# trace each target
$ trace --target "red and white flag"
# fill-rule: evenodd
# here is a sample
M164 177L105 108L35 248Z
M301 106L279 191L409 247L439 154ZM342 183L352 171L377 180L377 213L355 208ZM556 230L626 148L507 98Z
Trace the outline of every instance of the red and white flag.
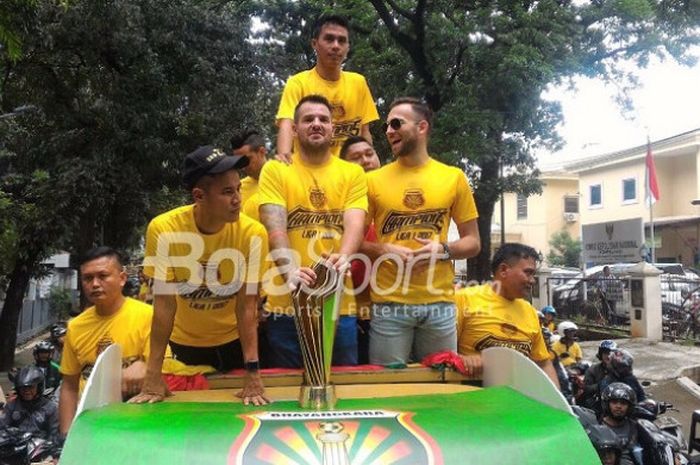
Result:
M647 150L645 162L646 168L646 180L645 184L646 188L646 201L648 206L652 205L660 199L660 192L658 184L655 165L650 142L648 140L647 145Z

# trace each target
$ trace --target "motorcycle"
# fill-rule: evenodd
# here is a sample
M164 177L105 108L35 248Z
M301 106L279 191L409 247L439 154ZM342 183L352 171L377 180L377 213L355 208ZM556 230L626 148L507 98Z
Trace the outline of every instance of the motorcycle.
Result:
M572 389L572 396L575 400L576 403L580 405L583 401L585 384L584 380L586 372L591 365L590 362L582 361L566 368L567 375Z
M649 399L639 403L635 408L633 415L638 425L638 446L632 449L632 455L637 465L700 465L700 456L692 458L687 455L687 442L684 438L680 424L671 417L661 417L665 412L674 410L672 404L654 401ZM612 429L605 425L600 424L594 411L580 406L573 406L574 413L603 459L603 453L610 451L600 449L598 438L603 434L601 430L609 429L612 433Z
M672 404L665 402L658 402L648 399L639 403L635 408L634 415L639 426L640 434L640 442L644 442L649 447L645 447L645 452L649 457L650 463L671 464L679 464L700 463L700 457L692 459L687 455L688 444L683 434L682 427L675 418L668 416L661 416L670 411L678 411Z
M51 441L36 437L28 432L21 432L18 428L10 427L0 433L0 465L22 465L53 464L60 455L60 448Z

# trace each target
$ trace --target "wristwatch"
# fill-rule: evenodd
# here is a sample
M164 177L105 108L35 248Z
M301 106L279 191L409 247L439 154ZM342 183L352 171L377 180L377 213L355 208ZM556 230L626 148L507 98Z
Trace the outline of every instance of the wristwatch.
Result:
M259 365L259 361L255 360L256 361L249 361L244 363L244 368L246 372L256 372L258 371L260 367Z
M451 256L448 244L447 242L440 243L442 244L444 255L443 260L450 260L451 258Z

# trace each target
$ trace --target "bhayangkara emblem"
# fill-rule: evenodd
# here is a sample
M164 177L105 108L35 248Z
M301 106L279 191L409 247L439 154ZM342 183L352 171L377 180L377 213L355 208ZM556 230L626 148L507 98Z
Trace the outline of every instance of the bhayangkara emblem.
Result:
M320 209L325 205L326 201L326 196L323 190L317 187L312 187L309 192L309 198L311 203L314 208Z
M428 465L443 465L442 454L436 442L412 421L413 413L378 410L361 411L336 411L314 412L306 411L284 412L272 412L240 415L246 422L245 428L230 450L228 465L296 464L323 465L368 465L372 464L395 465L423 464Z
M425 204L425 199L423 193L420 189L410 189L405 191L403 201L404 206L413 210L417 209L421 207Z

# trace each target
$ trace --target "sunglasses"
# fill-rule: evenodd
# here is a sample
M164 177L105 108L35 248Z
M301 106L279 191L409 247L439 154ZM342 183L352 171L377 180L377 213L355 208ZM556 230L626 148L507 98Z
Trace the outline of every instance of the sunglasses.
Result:
M407 123L408 122L399 118L393 118L390 120L382 124L382 129L384 133L385 132L386 132L390 126L395 131L400 129L403 124Z

